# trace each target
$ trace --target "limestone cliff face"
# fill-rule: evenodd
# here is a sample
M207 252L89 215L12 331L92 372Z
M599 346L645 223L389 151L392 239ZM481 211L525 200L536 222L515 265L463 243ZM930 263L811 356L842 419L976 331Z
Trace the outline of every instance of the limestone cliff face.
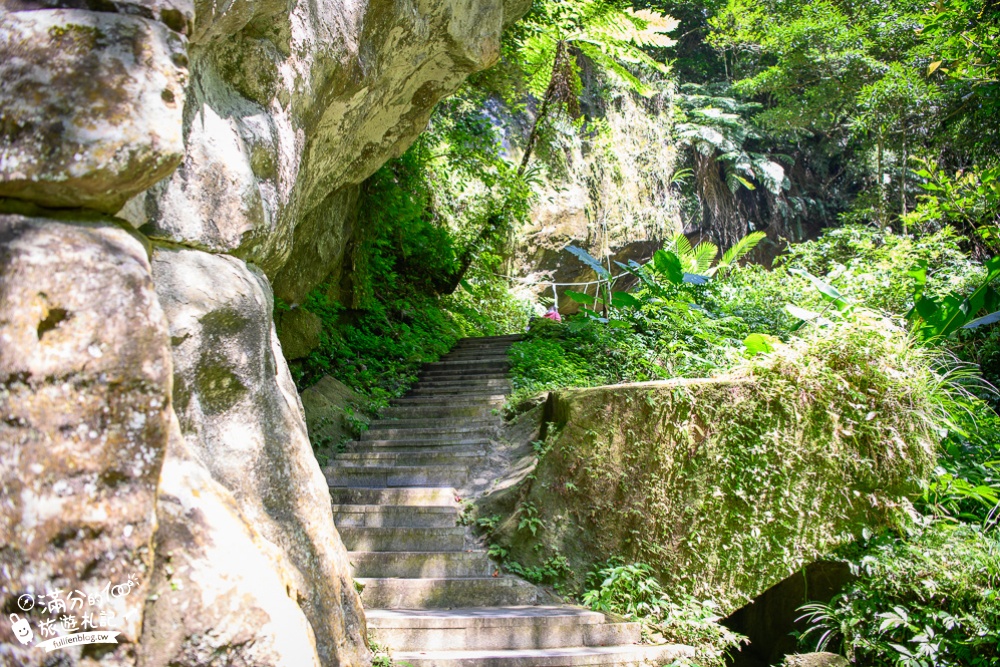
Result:
M183 131L187 151L177 172L131 202L123 215L153 238L172 241L215 252L227 252L254 263L281 286L279 294L293 303L329 273L328 264L338 262L360 183L388 159L400 155L425 127L434 103L455 89L468 74L492 65L499 56L499 39L506 11L502 1L426 0L398 3L329 0L325 2L247 2L218 14L211 2L197 3L189 53L191 70ZM291 256L296 258L288 276L281 272Z
M114 603L122 633L114 650L60 649L64 665L144 665L344 666L369 664L363 614L332 517L326 484L310 449L301 407L273 328L271 283L291 303L338 268L353 225L359 183L416 139L437 100L498 58L501 29L528 9L524 0L416 0L394 3L341 0L124 0L93 4L74 0L0 0L0 348L0 606L13 611L21 594L94 589L134 574L137 589ZM0 625L0 664L41 665L51 654L18 642L5 622ZM38 640L46 610L25 612Z
M679 197L671 186L677 153L672 136L672 102L668 91L646 100L596 75L583 60L582 110L592 122L592 129L581 137L577 131L560 132L560 148L545 161L549 163L545 188L533 208L528 225L519 231L515 259L516 275L534 284L534 293L552 298L552 288L545 281L564 283L596 281L596 274L564 249L572 244L605 261L647 261L665 240L681 230ZM595 292L594 286L558 287L560 311L566 314L576 312L578 306L564 295L566 289ZM504 117L504 127L524 126L526 122ZM612 262L613 274L622 273Z

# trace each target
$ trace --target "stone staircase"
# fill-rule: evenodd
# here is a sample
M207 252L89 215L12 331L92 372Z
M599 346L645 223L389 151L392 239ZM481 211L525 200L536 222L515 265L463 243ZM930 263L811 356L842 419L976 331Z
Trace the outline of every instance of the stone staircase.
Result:
M556 667L576 665L664 665L691 651L682 646L640 646L638 624L617 621L595 612L558 603L538 588L518 578L502 574L469 530L458 525L461 494L488 481L470 479L501 424L495 413L509 391L507 349L517 336L462 339L443 360L426 366L416 387L405 398L394 400L391 407L325 471L330 485L336 523L349 554L356 580L365 586L361 595L369 625L379 643L391 647L394 663L419 667Z

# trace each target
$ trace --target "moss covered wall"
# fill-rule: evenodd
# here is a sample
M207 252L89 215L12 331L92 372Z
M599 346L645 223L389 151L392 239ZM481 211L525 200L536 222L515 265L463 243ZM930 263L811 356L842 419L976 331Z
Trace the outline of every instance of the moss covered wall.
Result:
M578 589L593 566L613 557L653 565L668 589L718 601L727 613L866 528L898 522L903 504L932 466L933 438L919 415L925 408L919 368L908 368L888 349L899 343L868 334L868 343L835 337L805 351L788 347L765 360L745 365L735 377L700 380L678 380L552 392L547 407L548 434L535 472L525 480L512 504L509 492L504 502L484 501L480 515L502 515L491 539L509 549L508 559L530 567L563 555L573 570L563 585ZM527 518L536 513L540 521L533 536Z

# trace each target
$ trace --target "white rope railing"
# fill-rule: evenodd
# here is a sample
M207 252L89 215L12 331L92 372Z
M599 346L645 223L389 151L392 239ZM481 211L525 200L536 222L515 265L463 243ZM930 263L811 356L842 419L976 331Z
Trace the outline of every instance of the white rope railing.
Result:
M552 287L553 291L554 304L558 310L558 298L557 287L574 287L578 286L587 287L591 285L599 285L602 283L611 283L624 276L633 274L626 272L608 278L585 282L559 282L544 280L537 280L525 278L520 278L492 272L494 275L524 285L548 285Z

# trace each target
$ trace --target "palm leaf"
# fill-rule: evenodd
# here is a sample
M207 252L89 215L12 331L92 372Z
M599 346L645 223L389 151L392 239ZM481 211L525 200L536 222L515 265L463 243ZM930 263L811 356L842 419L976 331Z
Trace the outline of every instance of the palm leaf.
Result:
M602 264L585 250L581 248L572 245L568 245L565 249L579 259L598 274L598 276L604 279L607 279L611 276L606 267L602 266Z
M682 234L677 234L672 241L672 246L675 253L680 260L684 272L697 273L697 263L694 257L694 251L688 239Z

